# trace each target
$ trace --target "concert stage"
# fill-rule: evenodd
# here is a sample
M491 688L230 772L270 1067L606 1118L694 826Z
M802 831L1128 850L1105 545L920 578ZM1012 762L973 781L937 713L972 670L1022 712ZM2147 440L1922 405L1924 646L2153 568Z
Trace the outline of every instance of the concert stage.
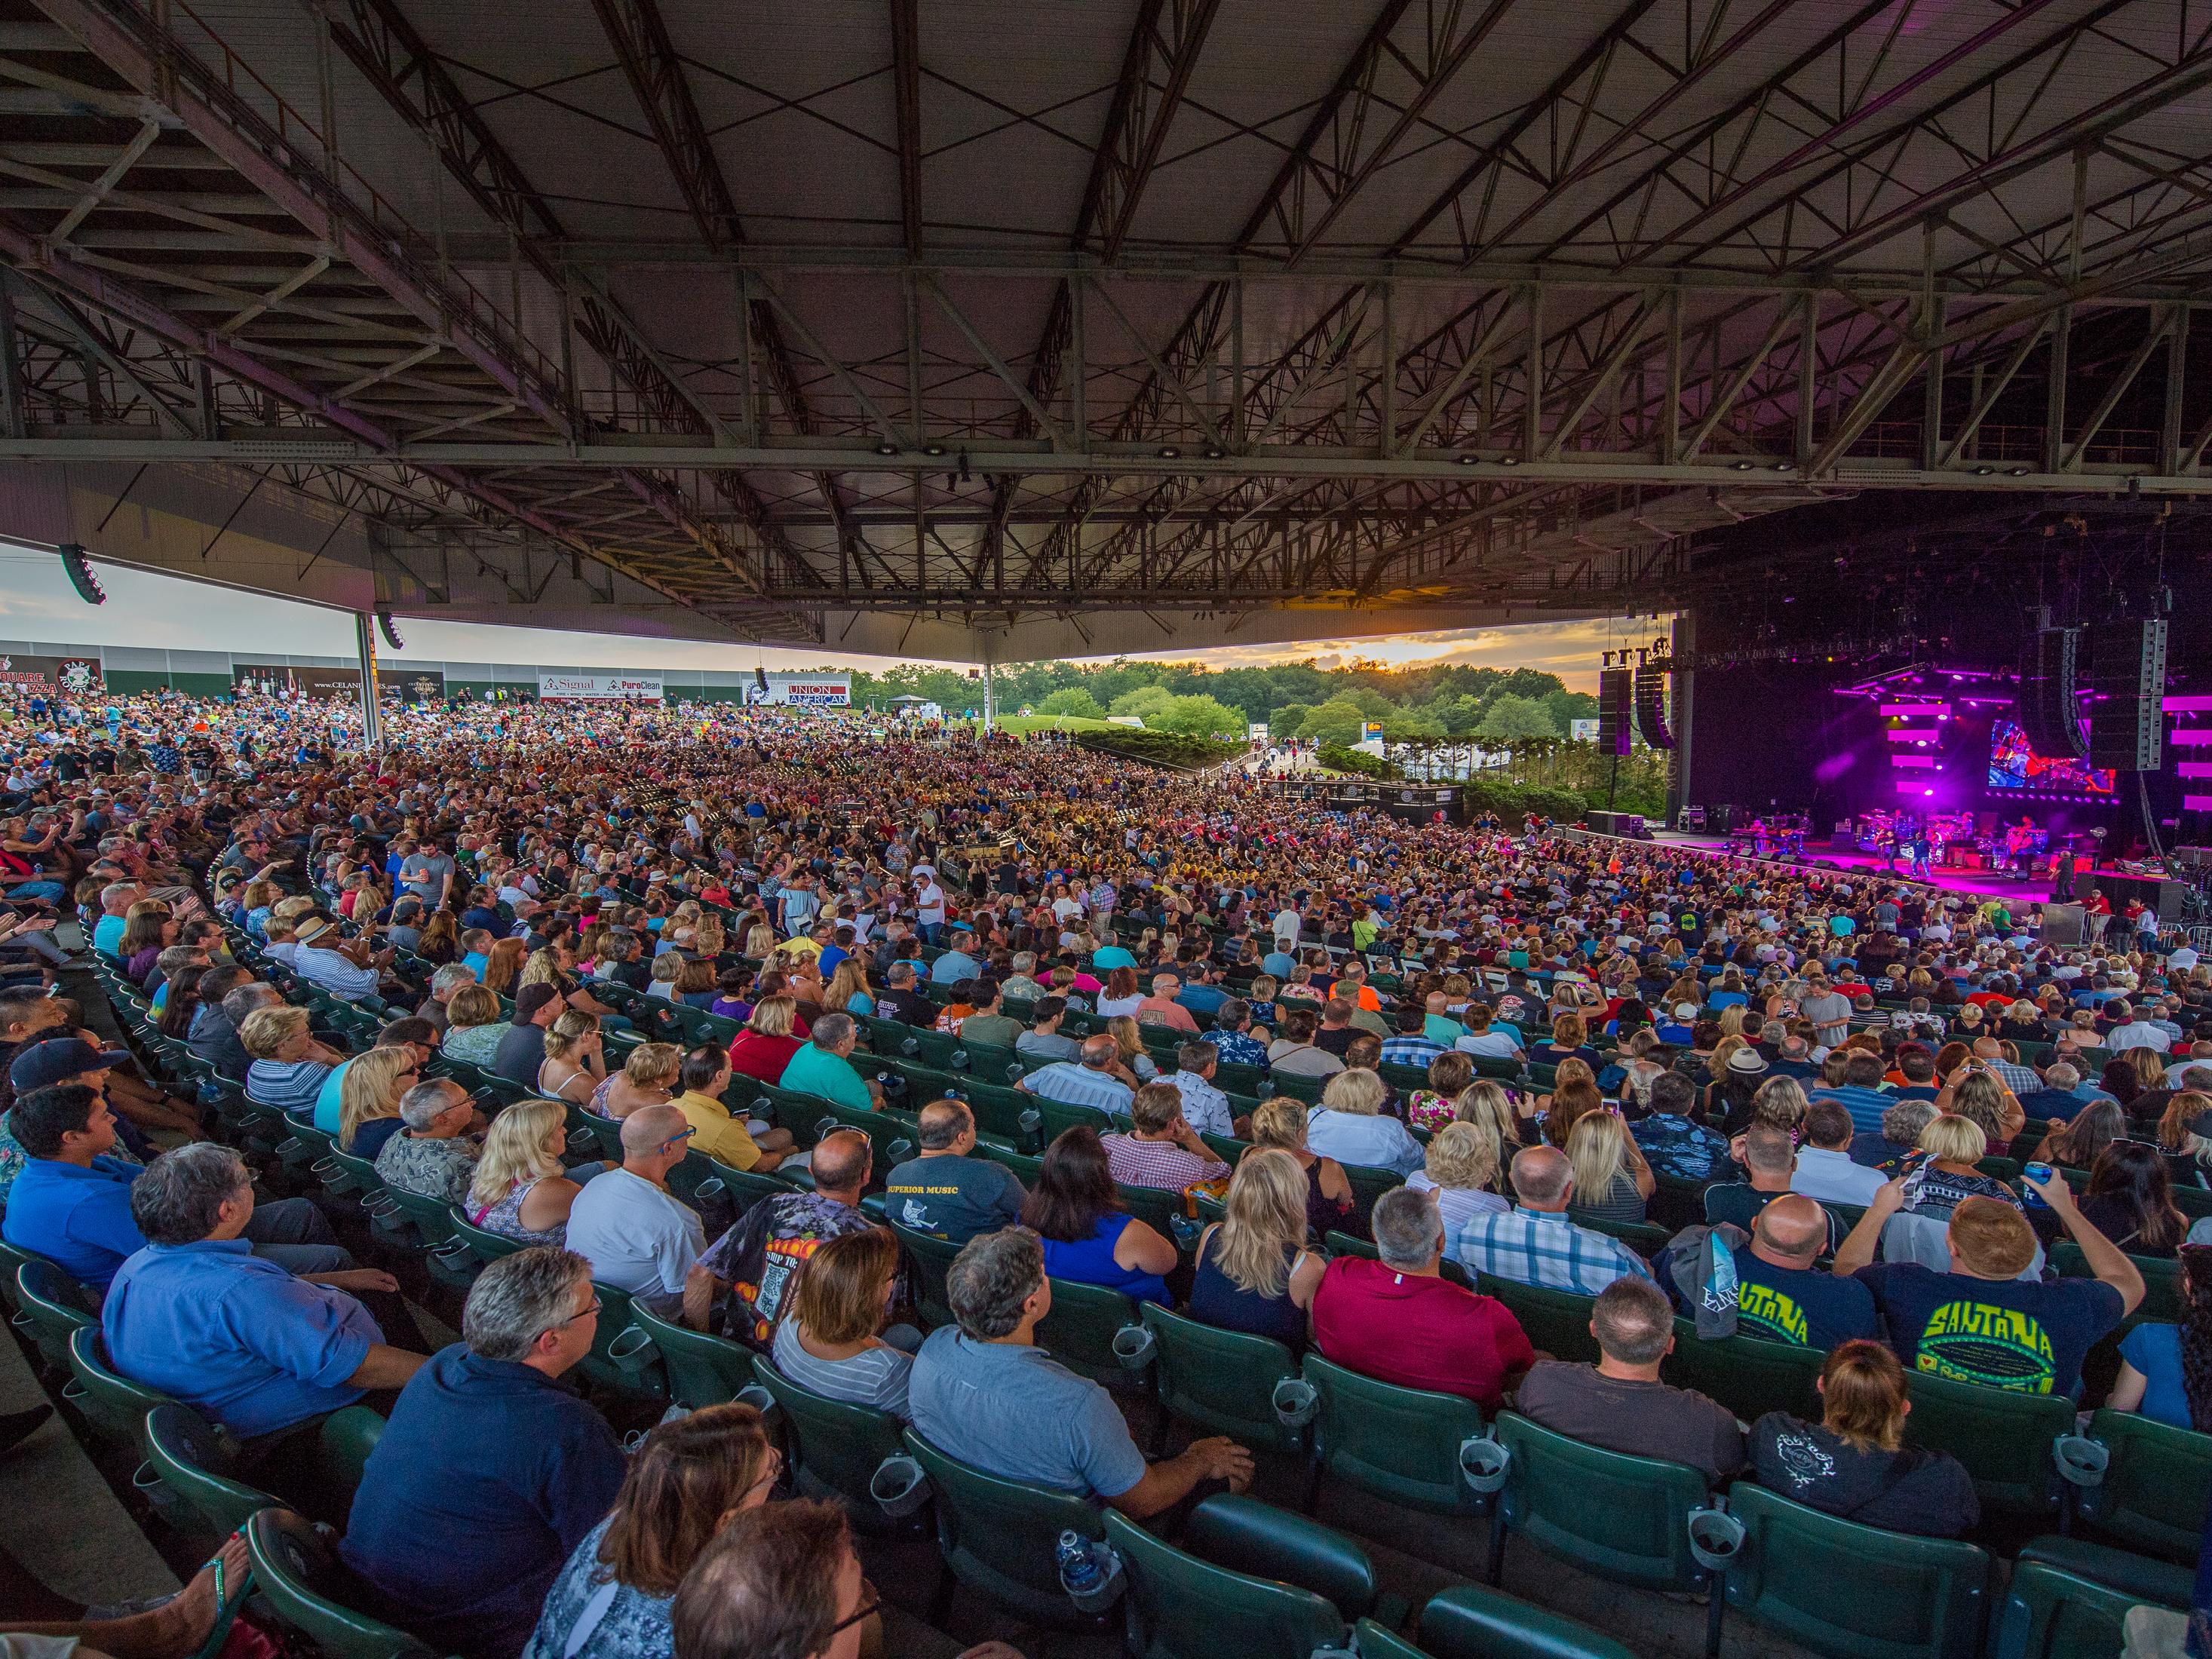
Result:
M2026 879L1986 870L1938 868L1929 881L1914 883L1976 902L1996 896L2017 903L2038 903L2048 898L2048 878ZM1834 851L1823 843L1814 842L1803 860L1742 858L1741 861L1781 872L1820 872L1904 882L1908 878L1893 866L1885 866L1880 855L1859 851ZM1655 843L1682 846L1715 855L1727 855L1727 837L1661 830L1652 832Z

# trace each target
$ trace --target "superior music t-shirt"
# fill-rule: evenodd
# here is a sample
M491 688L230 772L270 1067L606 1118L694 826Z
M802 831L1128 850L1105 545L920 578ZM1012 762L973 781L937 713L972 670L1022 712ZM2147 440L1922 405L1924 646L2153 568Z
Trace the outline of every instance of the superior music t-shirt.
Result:
M1940 1273L1916 1262L1870 1265L1855 1276L1872 1291L1884 1316L1889 1341L1908 1368L1947 1378L2038 1394L2075 1393L2080 1386L2081 1361L2088 1348L2118 1324L2124 1313L2119 1291L2099 1280L2063 1279L2045 1282L1985 1280L1966 1274Z

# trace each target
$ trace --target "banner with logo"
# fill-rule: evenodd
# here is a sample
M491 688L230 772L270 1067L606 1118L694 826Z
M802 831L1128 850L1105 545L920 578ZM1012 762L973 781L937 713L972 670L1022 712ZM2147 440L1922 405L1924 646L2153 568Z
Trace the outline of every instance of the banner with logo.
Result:
M241 696L256 695L290 697L303 694L313 700L358 700L362 683L358 668L258 664L234 660L233 666L234 691ZM379 667L376 672L381 700L405 702L443 702L446 694L443 671Z
M31 690L48 692L59 691L76 696L97 695L104 683L100 659L0 653L0 685L14 685Z
M848 708L851 704L850 673L791 674L781 673L766 675L765 686L757 681L745 686L745 701L750 705L774 705L817 708Z
M538 696L541 700L570 700L661 702L665 696L661 677L606 673L551 673L542 671L538 674Z

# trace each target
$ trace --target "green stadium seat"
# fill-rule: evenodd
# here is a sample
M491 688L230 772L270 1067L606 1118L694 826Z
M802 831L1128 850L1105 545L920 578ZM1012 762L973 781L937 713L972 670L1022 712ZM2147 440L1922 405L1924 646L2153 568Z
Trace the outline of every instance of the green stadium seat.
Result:
M2096 1534L2125 1548L2176 1562L2195 1564L2200 1553L2209 1503L2212 1503L2212 1436L2106 1408L2099 1411L2089 1424L2088 1435L2106 1447L2110 1457L2100 1483L2077 1492L2077 1516Z
M884 1459L903 1452L901 1424L891 1413L860 1405L829 1399L789 1381L766 1359L757 1359L753 1367L757 1382L772 1397L791 1426L796 1443L795 1470L804 1489L813 1495L841 1498L863 1519L878 1513L871 1494L871 1480Z
M1696 1389L1723 1406L1746 1424L1771 1411L1782 1410L1801 1416L1818 1417L1816 1383L1826 1356L1822 1350L1740 1334L1720 1340L1699 1340L1692 1320L1679 1317L1674 1324L1675 1346L1662 1366L1665 1379L1676 1386Z
M1632 1650L1587 1626L1482 1585L1464 1583L1438 1593L1424 1606L1418 1618L1419 1651L1438 1659L1632 1659ZM1364 1620L1360 1626L1362 1659L1387 1659L1388 1649L1380 1653L1370 1650L1366 1632L1375 1627Z
M928 1622L941 1629L948 1623L954 1585L963 1582L991 1601L1034 1622L1055 1628L1093 1628L1099 1621L1076 1610L1060 1583L1054 1556L1055 1543L1064 1530L1097 1540L1106 1535L1102 1510L1082 1498L1001 1480L953 1460L910 1428L902 1435L906 1449L921 1465L932 1488L942 1569Z
M2179 1259L2160 1259L2132 1255L2129 1257L2142 1275L2146 1288L2143 1300L2130 1316L2129 1325L2142 1322L2178 1322L2183 1312ZM2084 1279L2094 1277L2078 1246L2069 1240L2054 1243L2049 1253L2049 1264L2061 1278Z
M1966 1467L1984 1509L2032 1521L2057 1517L2063 1486L2051 1451L2056 1440L2074 1431L2074 1402L2065 1395L2044 1395L1958 1382L1910 1370L1906 1377L1912 1409L1906 1421L1906 1437L1915 1444L1950 1452Z
M1354 1215L1363 1233L1370 1227L1374 1204L1385 1194L1404 1184L1405 1177L1395 1170L1374 1167L1346 1164L1341 1166L1352 1189Z
M1487 1580L1496 1583L1509 1537L1518 1534L1545 1552L1601 1578L1647 1589L1687 1595L1708 1588L1711 1576L1690 1548L1690 1514L1709 1504L1702 1472L1685 1465L1610 1451L1545 1429L1528 1419L1510 1412L1500 1415L1494 1432L1510 1458L1498 1499ZM1708 1654L1718 1642L1719 1609L1714 1606L1708 1623Z
M123 1376L109 1367L100 1328L88 1325L71 1332L67 1354L71 1382L63 1390L64 1398L76 1406L100 1439L137 1460L145 1455L144 1428L148 1413L157 1407L176 1403L171 1396Z
M56 1373L66 1373L70 1368L70 1340L76 1330L98 1328L97 1305L90 1292L58 1267L43 1258L32 1258L17 1268L17 1310L13 1322L34 1343L45 1364Z
M1477 1274L1477 1290L1498 1299L1516 1318L1534 1348L1558 1359L1595 1363L1599 1357L1597 1344L1589 1328L1595 1298L1540 1286L1526 1285L1486 1273Z
M954 1322L946 1298L946 1277L960 1248L947 1241L909 1229L894 1221L887 1224L905 1248L916 1269L920 1290L920 1313L924 1323L933 1328Z
M1307 1659L1317 1648L1342 1648L1347 1637L1345 1621L1328 1599L1273 1575L1253 1575L1221 1566L1160 1540L1115 1511L1105 1516L1106 1535L1121 1556L1127 1577L1126 1607L1129 1651L1148 1659L1208 1659L1222 1651L1224 1632L1234 1631L1236 1653L1254 1659Z
M1303 1360L1300 1375L1315 1389L1316 1411L1312 1426L1313 1455L1304 1506L1310 1510L1322 1474L1370 1494L1424 1513L1469 1518L1489 1512L1491 1499L1473 1487L1461 1471L1462 1444L1484 1431L1481 1407L1464 1398L1394 1385L1363 1376L1309 1352Z
M356 1610L371 1601L371 1592L338 1562L334 1553L305 1518L283 1509L271 1508L256 1514L247 1524L246 1537L257 1588L279 1620L301 1632L326 1659L435 1659L430 1650L405 1632Z
M1154 1334L1157 1368L1155 1385L1161 1410L1159 1437L1152 1449L1161 1450L1168 1419L1180 1419L1212 1433L1224 1434L1251 1449L1302 1449L1307 1439L1304 1425L1287 1424L1277 1413L1275 1394L1280 1383L1301 1376L1297 1362L1285 1345L1266 1337L1217 1328L1148 1302L1139 1309L1141 1323Z
M476 1226L460 1206L450 1206L448 1209L448 1224L453 1239L466 1245L480 1264L486 1265L501 1257L527 1248L521 1241Z
M629 1308L632 1328L650 1340L664 1367L672 1403L694 1410L736 1400L740 1390L755 1382L755 1358L750 1350L737 1341L663 1317L634 1297Z
M1831 1659L1972 1659L1979 1651L1995 1570L1990 1556L1971 1542L1914 1536L1860 1524L1815 1511L1744 1480L1731 1489L1729 1511L1745 1528L1745 1542L1724 1571L1728 1607Z
M2048 1536L2034 1540L2021 1548L2002 1601L1994 1613L1987 1659L2112 1659L2124 1645L2124 1621L2131 1607L2148 1604L2186 1613L2191 1599L2193 1571L2077 1539Z
M147 1456L161 1484L196 1522L190 1528L197 1537L218 1542L245 1526L253 1514L279 1501L269 1493L234 1478L235 1460L227 1437L189 1407L169 1401L149 1412L144 1430Z
M1036 1328L1036 1342L1064 1364L1107 1384L1134 1375L1121 1365L1114 1351L1114 1336L1124 1328L1140 1325L1137 1303L1126 1294L1112 1289L1056 1278L1051 1279L1052 1309Z
M666 1385L657 1352L651 1345L623 1340L634 1322L632 1299L629 1293L595 1279L592 1288L601 1304L591 1351L576 1366L579 1377L611 1393L631 1397L666 1398Z

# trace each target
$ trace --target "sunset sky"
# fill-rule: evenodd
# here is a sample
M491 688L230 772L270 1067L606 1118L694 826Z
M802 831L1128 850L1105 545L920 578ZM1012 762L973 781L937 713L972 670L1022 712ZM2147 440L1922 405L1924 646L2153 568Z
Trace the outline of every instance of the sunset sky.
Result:
M344 613L109 565L98 567L109 603L92 608L77 598L52 555L0 547L0 637L61 643L131 645L180 649L270 651L295 655L349 655L354 648L353 623ZM1600 653L1610 646L1645 642L1662 629L1649 618L1528 624L1483 629L1152 653L1148 660L1199 659L1222 668L1317 658L1325 669L1364 658L1396 665L1443 660L1504 668L1523 666L1555 672L1573 690L1594 690ZM580 667L749 669L844 666L881 672L896 659L550 630L464 625L401 618L406 659L538 663Z

